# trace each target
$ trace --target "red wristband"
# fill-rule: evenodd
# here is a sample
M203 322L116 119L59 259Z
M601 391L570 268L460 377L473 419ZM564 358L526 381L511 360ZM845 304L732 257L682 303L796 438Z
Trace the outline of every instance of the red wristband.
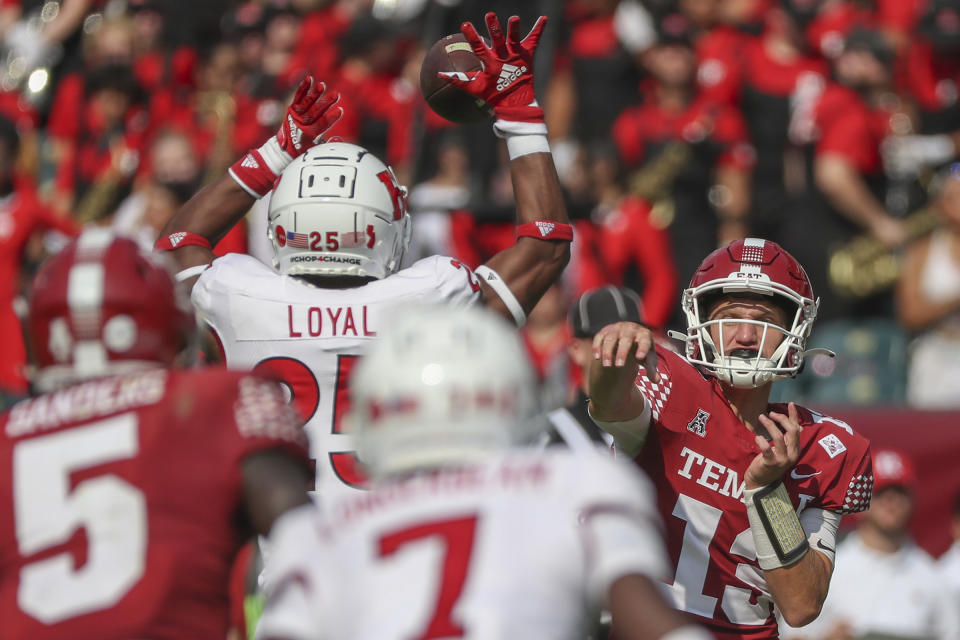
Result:
M263 197L271 190L278 176L268 165L261 153L261 149L252 149L229 168L228 172L235 181L250 195L255 198Z
M573 237L573 227L569 224L548 220L539 220L517 226L517 237L530 237L547 240L555 240L572 241Z
M191 245L200 246L212 251L211 242L201 235L185 231L179 231L160 238L155 242L154 249L160 251L167 251Z

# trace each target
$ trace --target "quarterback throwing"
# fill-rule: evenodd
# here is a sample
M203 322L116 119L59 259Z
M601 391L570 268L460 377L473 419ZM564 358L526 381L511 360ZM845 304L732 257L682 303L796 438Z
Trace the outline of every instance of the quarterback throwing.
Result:
M816 618L826 595L835 557L835 537L841 514L867 509L873 483L869 443L843 422L797 405L768 404L772 382L798 374L818 304L802 266L774 242L749 238L718 249L703 261L681 299L687 322L685 357L653 344L649 330L632 322L610 325L596 334L590 376L592 418L654 479L674 573L667 584L676 606L701 620L718 638L776 638L775 603L789 625L802 626Z

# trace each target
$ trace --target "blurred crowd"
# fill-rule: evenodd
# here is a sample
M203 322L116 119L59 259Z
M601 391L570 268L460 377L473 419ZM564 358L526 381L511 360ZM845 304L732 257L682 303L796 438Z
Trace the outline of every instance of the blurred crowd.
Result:
M524 336L540 371L548 404L561 407L578 381L568 355L568 306L584 291L610 283L640 292L645 323L657 329L681 328L679 295L701 258L721 243L750 235L775 240L805 264L821 303L813 344L840 351L840 358L812 357L808 374L783 391L793 399L860 404L903 401L923 408L960 406L960 167L954 164L960 148L960 0L423 0L0 0L0 389L19 394L26 389L25 354L15 308L37 263L83 225L110 225L149 247L167 220L200 186L221 175L235 159L273 133L294 87L309 72L340 92L345 114L332 133L368 148L391 164L409 191L415 233L407 261L437 252L475 266L514 240L512 195L506 155L483 124L457 126L432 113L419 91L420 61L432 42L490 11L519 14L527 26L541 13L550 17L537 62L537 92L546 110L551 144L576 230L572 261L563 278L532 315ZM217 246L217 252L248 252L270 263L264 209L259 206Z

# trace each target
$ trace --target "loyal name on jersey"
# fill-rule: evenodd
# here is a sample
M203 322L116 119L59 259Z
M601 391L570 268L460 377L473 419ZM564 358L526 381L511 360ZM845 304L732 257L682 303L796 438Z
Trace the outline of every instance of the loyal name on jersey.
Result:
M368 312L367 305L329 307L298 305L287 304L288 337L293 338L339 337L344 336L362 336L371 337L377 333L371 329L368 323Z

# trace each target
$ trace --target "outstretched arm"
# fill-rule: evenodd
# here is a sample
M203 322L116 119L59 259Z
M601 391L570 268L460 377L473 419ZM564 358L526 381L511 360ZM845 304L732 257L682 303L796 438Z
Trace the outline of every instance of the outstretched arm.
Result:
M587 367L587 386L590 397L589 411L591 418L602 429L613 436L617 444L624 453L630 456L636 455L642 449L650 425L651 411L636 382L641 365L650 382L658 382L657 359L652 333L646 327L630 322L621 322L605 326L593 337L593 358L589 360Z
M563 239L541 239L529 236L520 236L514 245L500 252L487 261L486 266L501 277L526 313L530 312L545 292L560 276L570 258L570 241ZM567 225L568 221L556 172L551 153L534 153L511 160L511 172L517 209L517 222L520 228L530 224L536 230L539 222ZM499 294L486 284L487 280L481 277L486 305L509 318L513 317Z
M521 325L542 295L559 277L569 258L569 244L573 236L563 201L558 177L549 148L543 110L536 101L533 86L533 57L547 17L541 16L528 35L521 38L518 16L509 18L506 37L496 16L490 11L485 18L490 38L489 47L480 37L471 23L463 23L461 31L483 64L483 70L469 73L443 73L450 83L486 102L492 107L496 117L494 133L506 141L517 210L517 243L493 257L478 271L485 301L490 307Z
M243 217L255 201L270 191L274 182L285 167L314 144L321 142L324 135L342 115L342 108L336 106L340 94L327 92L324 83L316 83L309 75L300 84L277 133L259 148L251 150L229 169L228 173L199 191L167 223L156 245L157 249L170 251L181 269L209 264L214 258L211 248Z

